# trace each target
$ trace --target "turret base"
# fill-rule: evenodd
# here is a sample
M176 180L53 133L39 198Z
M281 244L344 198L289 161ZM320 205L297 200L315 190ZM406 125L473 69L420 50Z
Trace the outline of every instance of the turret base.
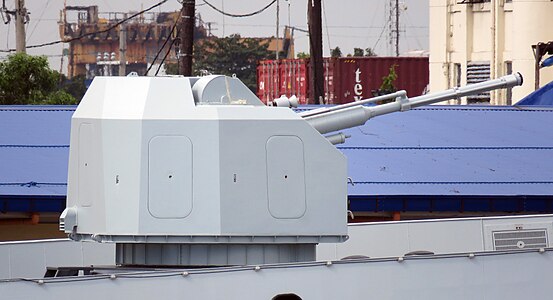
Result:
M117 243L116 248L116 264L124 266L136 265L147 266L227 266L301 262L312 261L316 260L316 252L315 248L316 244L166 244Z

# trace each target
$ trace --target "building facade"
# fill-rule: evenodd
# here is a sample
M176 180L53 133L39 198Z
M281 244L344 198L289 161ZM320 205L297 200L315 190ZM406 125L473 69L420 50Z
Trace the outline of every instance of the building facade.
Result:
M60 38L70 44L62 56L67 56L67 76L71 78L79 75L91 80L94 76L113 76L126 75L133 71L143 76L152 64L159 64L166 52L165 64L177 64L178 47L166 47L167 41L177 39L178 35L175 23L179 18L179 12L147 12L123 22L126 32L122 34L122 27L117 24L133 15L133 12L124 13L116 12L99 12L97 5L91 6L65 6L60 13L59 30ZM256 38L260 44L267 44L267 50L273 52L277 50L292 59L294 55L293 38L289 29L284 30L284 38L277 39L273 37ZM215 37L211 31L211 23L202 21L201 15L197 14L194 35L194 40L201 40ZM125 74L119 74L119 67L121 63L121 48L125 48ZM161 48L170 49L168 53ZM62 59L62 70L64 64Z
M512 105L535 89L535 58L532 46L542 42L553 41L553 29L550 18L553 14L553 1L549 0L430 0L430 22L429 26L430 46L430 91L438 91L462 85L478 82L519 71L525 77L523 86L511 90L501 90L462 99L450 101L451 104L489 103L493 105ZM553 80L553 68L540 69L540 87Z

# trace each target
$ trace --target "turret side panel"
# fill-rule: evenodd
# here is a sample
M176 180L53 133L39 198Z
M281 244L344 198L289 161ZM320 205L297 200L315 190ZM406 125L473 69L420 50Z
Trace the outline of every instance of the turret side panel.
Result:
M261 113L255 108L229 108L219 108L220 124L220 153L221 169L220 173L221 205L221 227L223 235L266 236L273 237L281 236L296 237L306 236L335 237L347 234L347 169L346 157L332 145L306 122L289 109L267 108ZM296 181L284 184L288 180Z
M73 116L72 127L68 187L68 207L74 207L77 215L77 233L103 235L101 234L130 236L140 234L140 227L146 217L154 219L148 212L148 144L151 138L158 135L171 134L172 130L143 132L147 120L170 120L191 118L195 108L189 78L113 77L96 77ZM181 211L162 207L161 215L173 214L180 217L191 213L191 195L187 203L177 202ZM188 164L182 160L175 160L166 164L174 166ZM151 228L153 232L172 232L159 226ZM191 172L189 164L178 168ZM187 183L191 184L190 174ZM181 131L178 135L186 134Z
M173 235L187 236L196 235L220 235L220 208L219 204L220 192L218 185L219 162L218 121L205 120L144 120L142 126L142 162L145 167L141 175L141 180L143 184L137 187L141 194L147 196L139 200L139 227L136 234L141 235L149 234L158 236ZM201 118L216 118L212 111L201 113L196 111L196 117ZM152 140L163 139L161 143L152 148ZM148 162L148 156L156 158ZM155 181L159 186L151 185Z

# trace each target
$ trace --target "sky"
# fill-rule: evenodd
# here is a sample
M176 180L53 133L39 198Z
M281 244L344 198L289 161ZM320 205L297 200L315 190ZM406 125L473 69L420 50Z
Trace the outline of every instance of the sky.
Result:
M323 52L328 57L331 49L339 45L343 54L353 53L353 48L373 48L379 56L393 55L393 51L388 42L388 0L323 0ZM251 17L240 18L226 17L205 4L203 0L196 0L196 10L204 22L212 22L213 34L220 37L236 33L251 37L267 37L276 35L276 22L277 8L276 4L259 14ZM400 52L428 49L428 1L416 0L405 0L400 3ZM30 21L27 25L27 45L39 44L60 39L58 27L59 16L65 2L61 0L27 0L25 4L30 13ZM280 36L287 25L307 30L307 10L308 0L279 0L279 8ZM72 0L64 0L68 6L80 6L99 5L99 12L132 12L147 8L159 2L159 0L102 0L98 1ZM206 0L210 3L228 13L243 14L256 11L267 5L272 0ZM59 45L30 49L27 53L35 55L47 55L52 68L59 69L63 45ZM8 24L0 23L0 50L15 48L15 25L13 20ZM308 38L305 32L295 31L295 52L309 52ZM170 0L153 11L177 11L182 5L176 0ZM7 9L13 9L15 0L6 0ZM0 53L0 60L6 57L7 53Z

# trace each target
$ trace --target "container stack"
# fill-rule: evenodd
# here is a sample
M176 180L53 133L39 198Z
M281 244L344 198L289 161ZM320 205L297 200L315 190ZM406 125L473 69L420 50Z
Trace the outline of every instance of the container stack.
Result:
M326 104L342 104L369 98L378 93L384 77L390 73L390 69L393 65L397 78L394 83L396 90L406 90L410 97L422 95L429 82L428 57L346 57L344 58L325 58L323 67L324 71L324 100ZM264 60L259 62L257 69L258 87L257 94L260 99L266 103L280 97L282 94L288 96L297 95L300 104L315 104L309 92L310 77L309 72L310 63L309 59L285 59L283 60Z

